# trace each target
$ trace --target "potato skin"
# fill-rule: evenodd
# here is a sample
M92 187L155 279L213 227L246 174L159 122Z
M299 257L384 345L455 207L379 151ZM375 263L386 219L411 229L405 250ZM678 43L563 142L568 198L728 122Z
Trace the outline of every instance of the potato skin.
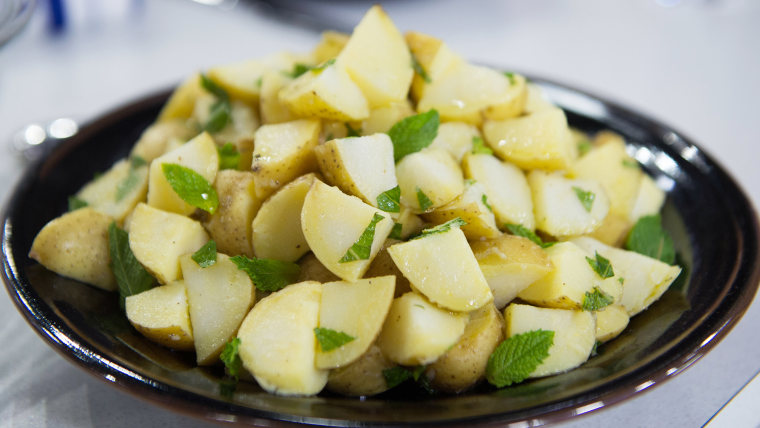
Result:
M492 352L504 338L504 322L500 313L492 303L471 313L469 321L462 336L455 346L453 347L427 368L426 375L430 380L430 384L434 389L446 392L457 393L464 391L474 386L484 377L488 360Z
M369 396L381 393L388 389L383 371L397 366L387 358L376 344L372 344L366 352L357 360L350 364L343 367L332 370L329 375L327 385L327 389L336 393L348 396Z

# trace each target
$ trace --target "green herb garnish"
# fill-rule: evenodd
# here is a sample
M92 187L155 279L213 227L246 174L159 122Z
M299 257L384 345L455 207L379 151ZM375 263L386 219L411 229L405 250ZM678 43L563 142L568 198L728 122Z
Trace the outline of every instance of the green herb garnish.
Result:
M214 215L219 204L217 192L203 176L191 169L178 164L164 163L162 167L163 174L172 188L180 198L189 204Z
M88 202L76 196L70 196L68 199L68 211L75 211L75 210L89 206Z
M402 238L403 225L400 223L394 223L394 225L388 237L388 238L393 239L401 240Z
M206 268L211 266L215 264L217 260L217 248L216 244L214 240L210 240L192 255L191 258L202 268Z
M138 156L131 157L129 170L127 176L117 186L115 196L116 203L125 198L139 183L139 177L135 171L140 168L147 165L147 162L142 158Z
M205 75L201 73L201 84L204 89L215 96L217 100L210 108L208 121L203 125L203 130L213 133L220 131L231 121L231 104L227 92L210 79Z
M362 233L357 241L350 247L339 261L340 263L344 263L359 260L368 260L370 256L372 244L374 240L375 230L376 224L385 218L376 212L369 224Z
M604 279L609 278L614 276L614 272L609 260L602 256L597 252L595 252L595 258L586 257L587 261L591 267L597 274L600 278Z
M217 151L219 156L219 169L222 170L230 169L234 170L238 169L239 164L241 155L233 143L229 142L220 147L217 147Z
M487 146L482 138L478 136L474 136L472 139L472 147L471 154L487 154L492 155L493 153L492 149Z
M411 65L415 73L421 77L425 83L431 83L432 80L424 68L419 62L414 54L411 54Z
M242 254L229 258L238 268L248 274L257 289L264 291L272 292L277 291L292 283L296 282L300 274L300 266L295 263L269 259L257 258L250 259Z
M355 338L343 332L327 328L322 328L318 327L313 330L323 352L328 352L340 347L356 339Z
M311 66L306 64L300 63L296 63L293 68L292 72L282 72L286 75L294 79L299 77L309 71L313 72L318 73L322 71L329 66L335 63L335 59L333 58L317 66Z
M597 287L594 287L592 292L586 291L582 303L582 309L585 311L597 311L613 303L614 302L614 298Z
M623 159L622 162L621 162L624 167L632 168L636 168L636 170L639 166L639 165L636 161L629 159Z
M555 244L555 242L545 242L536 234L531 230L519 224L505 224L504 226L510 233L514 235L523 237L528 239L543 248L547 248Z
M625 249L633 251L654 258L669 264L675 263L675 251L672 239L662 227L660 214L641 217L630 231L625 243Z
M386 212L392 212L396 213L400 212L400 197L401 193L399 185L382 193L378 195L376 199L378 206L378 208Z
M482 202L490 212L493 212L493 209L491 205L489 204L488 199L486 194L483 194L481 199L482 201Z
M418 187L416 189L417 198L419 206L421 211L426 211L431 207L433 203L432 202L426 194Z
M440 120L438 112L435 109L430 111L405 118L395 124L388 132L394 147L394 160L397 162L407 155L418 151L430 145L437 135Z
M426 229L423 230L420 235L419 235L412 239L418 239L423 238L427 236L435 234L444 233L450 230L455 227L457 228L467 224L467 222L458 217L453 219L432 228Z
M584 190L581 187L573 186L572 188L584 208L587 212L591 211L595 198L595 194L593 192Z
M125 298L142 292L151 289L155 283L155 279L150 275L135 257L129 245L129 240L128 233L117 226L114 221L109 225L108 232L108 240L110 259L110 266L118 285L120 298L120 302L123 308Z
M345 125L347 132L347 137L360 137L362 131L360 127L358 130L353 128L349 123L345 123L344 125Z
M522 382L540 365L549 354L549 350L553 344L554 331L542 330L534 330L528 332L514 335L502 342L489 357L486 370L486 377L489 382L499 388Z
M224 363L227 373L236 380L239 378L240 370L242 366L242 362L239 356L239 351L240 339L236 337L226 344L220 356L221 361Z
M592 145L588 140L584 140L577 143L577 147L579 155L579 156L583 156L587 153L592 149Z
M502 73L509 79L510 85L514 85L516 82L515 78L515 74L512 72L506 72L506 71Z
M398 366L383 370L383 376L386 382L386 385L389 389L399 385L407 380L412 379L416 381L419 381L426 368L425 366L417 366L412 369L399 366Z

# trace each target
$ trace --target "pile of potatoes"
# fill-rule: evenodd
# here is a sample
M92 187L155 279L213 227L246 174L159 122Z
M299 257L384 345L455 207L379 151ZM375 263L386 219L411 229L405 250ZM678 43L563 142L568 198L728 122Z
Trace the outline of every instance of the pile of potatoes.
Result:
M107 290L118 289L110 264L107 227L114 222L128 231L129 249L160 286L125 298L126 315L135 328L151 340L173 349L194 351L199 365L218 364L221 351L232 338L240 338L239 353L243 366L265 390L282 395L311 395L326 388L347 395L374 395L389 389L383 372L396 367L424 367L424 377L436 391L461 392L483 380L488 358L500 342L516 334L539 329L554 331L553 345L530 377L550 375L570 370L587 360L595 344L612 339L625 328L630 318L654 302L680 273L680 268L618 247L638 218L659 212L665 195L636 165L620 136L606 132L595 135L583 154L577 148L590 138L569 128L564 112L544 99L540 89L521 76L471 64L434 37L413 32L402 35L379 6L372 7L350 35L327 31L313 51L304 55L284 54L209 69L206 77L229 95L229 120L223 128L203 132L220 97L205 88L198 73L176 88L155 122L142 134L129 159L121 160L74 195L87 205L51 221L36 237L29 255L55 272ZM396 160L388 130L401 119L435 109L440 119L436 138L426 147ZM298 281L276 292L263 292L230 258L235 255L297 263L301 267ZM212 214L198 209L179 196L162 173L163 164L179 164L200 174L218 192L219 206ZM355 339L325 352L314 337L317 326L343 332ZM371 224L375 225L368 258L347 262L340 260ZM203 268L190 256L212 239L219 249L216 264ZM612 304L596 311L582 310L584 297L597 288L613 298ZM400 210L388 213L378 208L378 196L399 186ZM220 169L219 148L230 142L240 156L236 168ZM598 254L611 261L615 276L602 279L586 260ZM506 232L507 225L519 225L556 244L545 248L529 239ZM419 236L420 232L458 217L466 223ZM585 204L578 192L593 196Z

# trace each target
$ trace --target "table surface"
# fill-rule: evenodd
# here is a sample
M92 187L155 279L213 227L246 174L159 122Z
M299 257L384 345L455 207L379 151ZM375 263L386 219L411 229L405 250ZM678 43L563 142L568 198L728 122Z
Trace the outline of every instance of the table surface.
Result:
M756 43L760 38L760 3L749 0L651 0L632 2L584 1L478 1L466 2L419 0L381 2L400 29L426 32L443 38L453 49L476 61L497 64L552 78L626 104L675 127L694 139L735 177L757 207L760 203L760 148L757 101L760 97L760 52ZM310 11L300 24L273 16L251 2L236 4L235 0L218 0L219 6L208 6L186 0L145 1L141 0L65 1L68 26L55 31L50 28L48 2L41 3L25 30L0 50L0 200L5 201L24 166L8 149L11 134L28 123L70 116L85 121L128 101L174 84L194 70L285 50L306 52L318 41L318 27L350 28L374 1L309 1L298 5ZM143 402L96 379L61 358L30 329L7 297L0 300L0 426L200 426L207 424ZM760 369L760 343L754 330L760 323L758 296L741 321L717 347L682 374L623 403L573 419L562 426L702 426ZM739 411L736 426L760 426L758 412ZM760 388L748 388L737 406L760 402Z

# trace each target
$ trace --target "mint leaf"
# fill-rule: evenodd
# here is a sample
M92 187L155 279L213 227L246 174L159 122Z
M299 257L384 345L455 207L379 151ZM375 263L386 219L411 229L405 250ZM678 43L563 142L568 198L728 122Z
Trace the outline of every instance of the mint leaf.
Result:
M419 239L433 234L444 233L450 230L455 227L458 228L468 223L461 218L457 217L453 219L432 228L426 229L423 230L420 235L419 235L412 239Z
M333 59L328 60L321 64L315 67L311 68L311 72L314 73L319 73L325 69L329 66L335 63L336 59L332 58Z
M506 71L502 73L509 79L510 85L514 85L516 83L515 78L515 76L513 72L506 72Z
M252 280L256 288L262 291L274 292L279 290L290 284L296 282L300 273L300 266L295 263L287 262L277 260L258 258L250 259L242 254L229 258L239 269L247 273Z
M345 125L347 132L347 137L360 137L362 131L360 127L358 130L353 128L349 123L345 123Z
M396 213L400 212L400 199L401 191L398 185L397 186L384 192L377 196L376 200L378 205L378 208L386 212L392 212Z
M421 77L425 83L431 83L432 80L426 71L423 67L419 62L414 54L411 54L411 65L415 73Z
M374 242L375 228L377 223L385 218L376 212L369 224L362 233L357 241L350 247L339 261L339 263L344 263L359 260L368 260L370 256L372 243Z
M555 244L555 242L545 242L537 235L531 230L519 224L505 224L504 226L511 234L529 239L530 240L543 248L547 248Z
M120 201L128 195L139 183L139 177L136 172L137 169L147 165L147 162L142 158L138 156L133 156L130 161L130 166L127 177L118 184L116 189L115 198L116 202Z
M528 332L514 335L502 342L489 357L486 370L486 377L489 382L499 388L522 382L538 367L549 354L549 350L553 344L554 332L545 330L534 330Z
M241 155L240 154L234 144L228 142L221 147L217 147L217 151L219 156L219 169L222 170L228 169L237 170L239 165Z
M582 309L585 311L597 311L613 303L614 302L614 298L597 287L594 287L592 292L586 291L582 303Z
M141 157L136 155L132 155L130 159L130 166L132 169L136 169L142 166L146 166L149 164L148 163L145 159Z
M201 73L201 84L204 89L216 97L217 101L211 106L208 121L203 127L204 130L213 133L220 131L231 121L231 107L229 97L226 91L210 79L205 75Z
M178 164L164 163L162 167L163 174L172 188L180 198L189 204L208 212L214 214L219 205L218 196L215 190L207 180L202 175L191 169Z
M68 211L74 211L78 209L86 207L89 205L88 202L76 196L70 196L68 199Z
M634 168L638 169L639 165L636 161L629 159L623 159L622 162L621 162L624 167L630 168Z
M314 332L317 339L323 352L328 352L354 340L356 338L343 332L330 329L317 327L318 328L314 328Z
M405 118L395 124L388 132L394 147L394 160L397 162L407 155L417 152L431 144L437 135L440 119L437 110L430 110L430 111Z
M322 71L327 67L335 63L335 59L333 58L320 65L316 66L311 66L306 64L300 63L295 63L292 72L283 72L285 75L295 79L299 77L309 71L318 73Z
M584 190L582 188L575 186L572 187L576 195L586 211L589 212L591 211L595 198L595 194L593 192Z
M135 257L129 245L129 240L127 232L117 226L114 221L109 225L108 232L108 240L110 259L110 266L118 285L121 305L123 306L125 298L142 292L151 289L155 282L154 278L150 275Z
M397 366L387 369L383 370L382 373L386 383L386 385L389 389L397 386L409 379L413 377L413 372L401 366Z
M210 267L216 263L217 259L217 248L216 244L214 240L210 240L190 257L202 268Z
M587 140L584 140L577 143L577 147L579 155L580 156L582 156L589 152L592 148L592 144Z
M641 217L630 231L625 243L625 249L632 251L651 257L672 265L675 261L675 251L672 239L662 227L660 214Z
M388 238L393 239L401 240L402 239L402 235L403 225L400 223L394 223L394 225L388 237Z
M597 274L600 278L604 279L609 278L614 276L614 272L609 260L600 255L598 252L595 252L595 258L586 257L587 261L591 267Z
M619 276L618 281L621 285L624 285L625 281L625 278L621 277L620 278Z
M486 194L483 194L481 199L482 201L482 202L490 212L493 212L493 208L491 206L488 202L488 199Z
M487 154L492 155L493 153L492 149L487 146L482 138L478 136L474 136L472 139L472 145L471 154Z
M242 366L242 362L239 356L239 351L240 339L236 337L226 344L220 356L220 359L224 364L228 374L236 380L239 378L240 370Z
M421 211L426 211L432 206L432 202L424 192L418 187L416 189L418 203Z

